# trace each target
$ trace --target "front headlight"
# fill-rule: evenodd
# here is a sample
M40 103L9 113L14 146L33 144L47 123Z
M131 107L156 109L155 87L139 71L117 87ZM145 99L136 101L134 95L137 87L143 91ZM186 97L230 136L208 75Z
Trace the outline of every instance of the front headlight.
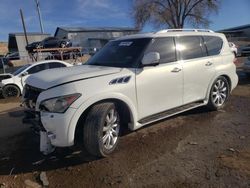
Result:
M69 108L72 103L78 99L81 95L82 94L77 93L75 94L74 94L63 96L57 97L55 98L47 99L41 102L40 106L40 110L55 113L63 113Z

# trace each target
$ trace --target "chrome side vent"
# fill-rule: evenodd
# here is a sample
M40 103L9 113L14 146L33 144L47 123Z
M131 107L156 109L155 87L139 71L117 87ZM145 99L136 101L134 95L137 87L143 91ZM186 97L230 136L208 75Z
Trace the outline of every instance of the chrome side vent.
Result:
M126 77L122 77L114 79L109 82L109 85L118 84L124 84L129 82L131 78L131 76L124 76Z

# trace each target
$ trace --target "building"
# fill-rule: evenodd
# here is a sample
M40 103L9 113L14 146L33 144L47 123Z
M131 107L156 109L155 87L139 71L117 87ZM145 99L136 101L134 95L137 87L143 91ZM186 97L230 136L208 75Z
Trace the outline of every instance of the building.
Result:
M230 42L231 41L250 41L250 24L246 24L248 25L237 26L239 27L234 27L226 29L220 30L218 32L224 33Z
M86 27L88 28L82 27L58 27L55 33L55 37L62 38L66 38L71 40L73 45L73 46L77 46L82 47L85 49L92 50L90 49L96 48L98 49L102 47L110 40L127 35L134 34L138 33L140 31L137 29L125 27L96 27L98 28L90 27Z
M25 47L27 46L26 41L24 33L11 33L9 34L8 43L8 48L9 52L19 52L19 55L21 58L26 57L28 56L28 52L27 52ZM49 36L50 36L50 34L36 33L27 33L28 43L37 42L35 41L40 41Z

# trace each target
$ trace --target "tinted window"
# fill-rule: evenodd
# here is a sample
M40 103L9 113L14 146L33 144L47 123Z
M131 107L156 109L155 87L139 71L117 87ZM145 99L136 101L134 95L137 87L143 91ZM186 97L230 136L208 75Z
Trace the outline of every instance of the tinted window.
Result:
M112 41L110 42L106 45L89 60L86 64L89 65L110 66L113 67L135 67L138 59L142 56L141 55L144 51L148 44L152 39L148 38L141 38L139 39L132 39L122 40Z
M160 63L165 63L172 62L176 61L176 55L174 39L173 37L169 37L167 38L161 38L153 39L147 50L146 49L145 54L149 53L150 52L156 52L160 53Z
M31 68L27 71L29 74L33 74L41 71L47 69L47 64L39 64L41 65L37 65Z
M53 63L49 63L49 67L50 69L55 68L65 67L67 66L61 63L55 62Z
M198 58L202 57L207 56L205 48L203 44L202 38L198 36L183 36L177 38L177 49L180 53L181 59L184 60Z
M22 67L18 69L13 73L11 73L15 76L22 72L23 71L30 66L32 65L30 64L26 64L28 65L25 65Z
M203 39L204 37L204 42L207 49L208 53L209 56L216 55L218 55L220 53L223 43L222 39L218 37L210 36L204 36Z

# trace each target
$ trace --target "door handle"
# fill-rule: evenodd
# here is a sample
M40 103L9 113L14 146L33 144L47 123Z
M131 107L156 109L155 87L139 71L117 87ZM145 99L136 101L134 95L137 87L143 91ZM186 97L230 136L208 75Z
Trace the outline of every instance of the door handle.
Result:
M183 69L181 69L177 67L176 67L170 72L175 72L176 73L181 71Z
M209 66L211 66L213 63L209 61L204 65Z

